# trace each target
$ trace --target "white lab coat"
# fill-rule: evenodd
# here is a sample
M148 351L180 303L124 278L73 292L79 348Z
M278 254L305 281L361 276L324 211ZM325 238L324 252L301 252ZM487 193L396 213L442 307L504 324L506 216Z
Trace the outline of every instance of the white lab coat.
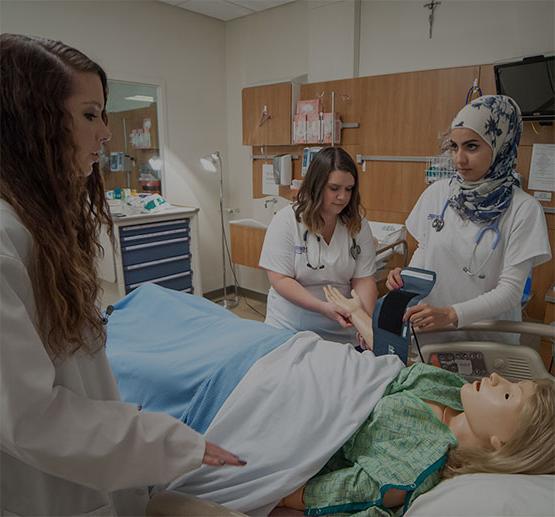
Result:
M36 310L28 270L32 245L31 236L8 204L0 199L0 288L1 300L0 371L1 515L112 515L116 513L143 514L147 492L139 487L168 482L200 465L204 454L205 442L202 436L170 416L139 411L134 405L118 402L118 391L103 349L92 356L79 352L62 361L51 361L37 333ZM113 490L132 489L124 493L112 494Z
M373 276L376 270L374 242L368 222L363 218L360 232L355 237L356 242L362 251L356 260L351 256L350 249L354 244L346 226L338 220L329 246L322 237L319 244L314 233L308 232L306 244L304 240L305 225L296 221L293 206L287 206L276 213L267 229L259 263L260 267L295 279L313 295L321 300L325 299L323 285L333 285L344 295L350 297L351 279ZM311 330L320 335L323 339L340 342L355 342L355 332L354 328L344 329L336 322L318 313L303 309L283 297L272 287L268 293L266 323L274 326L298 331ZM307 255L309 264L315 267L324 265L323 269L314 270L307 266Z
M501 275L508 266L526 265L526 274L531 268L549 260L551 256L545 218L540 204L531 196L515 186L511 205L499 220L500 241L492 253L493 231L486 231L472 258L475 240L480 226L468 220L463 220L451 207L447 208L444 216L445 226L439 233L433 229L429 214L440 214L449 194L449 180L440 180L428 187L421 196L406 221L407 228L417 241L419 246L409 265L437 272L436 283L431 293L423 302L436 306L453 306L459 317L459 327L484 319L493 319L521 321L520 303L505 311L496 308L503 304L502 297L490 297L487 304L483 299L473 300L472 314L480 313L483 317L468 317L470 305L464 303L496 288ZM515 343L514 336L491 333L458 333L419 334L419 342L426 343L467 339ZM469 277L462 269L470 264L473 271L480 269L486 278L481 278L477 275ZM482 311L475 311L480 303L484 303Z

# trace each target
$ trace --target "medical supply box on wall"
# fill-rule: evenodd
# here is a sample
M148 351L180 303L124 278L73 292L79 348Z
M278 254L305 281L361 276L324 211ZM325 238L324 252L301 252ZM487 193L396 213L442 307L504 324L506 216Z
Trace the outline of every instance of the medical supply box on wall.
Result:
M273 167L275 182L280 185L287 186L291 184L292 176L292 156L289 154L285 154L273 157Z

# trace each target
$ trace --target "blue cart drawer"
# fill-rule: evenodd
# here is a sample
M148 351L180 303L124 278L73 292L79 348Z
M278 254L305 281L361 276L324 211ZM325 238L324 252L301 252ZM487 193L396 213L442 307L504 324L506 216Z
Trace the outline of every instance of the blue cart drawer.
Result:
M119 228L120 239L139 235L150 234L179 229L189 229L189 219L180 219L178 220L167 221L161 222L144 224L125 226Z
M133 283L125 286L126 293L128 293L145 283L155 283L163 287L176 290L183 291L190 289L192 290L192 271L180 273L172 275L157 278L144 282Z
M191 254L184 254L172 257L126 266L124 268L124 274L125 284L130 284L147 281L155 278L167 276L182 272L188 272L191 268Z
M148 233L126 236L120 234L120 241L122 248L125 247L152 242L156 242L178 238L189 237L189 228L178 228L170 229L153 233Z
M127 266L188 254L190 253L190 236L167 239L160 241L122 246L121 249L123 267Z

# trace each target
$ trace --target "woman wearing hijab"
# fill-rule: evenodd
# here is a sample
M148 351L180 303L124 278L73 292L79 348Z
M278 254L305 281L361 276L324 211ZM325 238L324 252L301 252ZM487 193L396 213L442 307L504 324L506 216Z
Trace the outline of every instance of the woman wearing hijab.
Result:
M447 142L458 174L450 179L434 182L421 196L406 221L407 229L419 243L409 265L436 271L437 279L434 289L422 303L407 310L405 318L410 320L415 329L423 331L451 327L459 328L477 321L492 319L521 321L520 301L526 279L532 268L549 260L551 256L545 219L541 205L521 189L515 167L522 128L520 109L513 99L498 94L478 98L463 108L452 122ZM402 282L398 268L389 273L387 286L390 290L401 288ZM509 335L493 336L488 332L486 340L516 341ZM425 342L443 341L450 336L434 334L426 337ZM466 339L484 339L479 333L466 333ZM450 339L462 339L459 333Z

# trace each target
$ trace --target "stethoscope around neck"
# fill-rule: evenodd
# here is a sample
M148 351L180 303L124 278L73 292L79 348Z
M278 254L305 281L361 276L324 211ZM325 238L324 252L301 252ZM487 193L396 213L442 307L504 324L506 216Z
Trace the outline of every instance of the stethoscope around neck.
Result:
M475 236L473 249L469 261L461 270L470 277L476 276L481 279L487 277L483 271L493 254L500 240L499 219L497 218L496 220L480 228ZM476 251L484 235L488 231L494 231L494 238L492 242L490 251L484 261L474 270L472 266L475 258ZM449 205L448 199L444 204L440 214L436 214L430 213L427 218L432 220L431 226L436 232L440 232L443 228L445 224L445 214L446 210Z
M303 235L304 247L304 251L306 259L306 266L313 270L320 270L325 268L325 265L321 263L321 235L315 235L318 245L318 261L316 266L311 264L309 259L308 248L308 235L309 231L306 229ZM352 244L349 249L350 254L352 258L356 261L361 252L361 249L353 236L352 240Z

